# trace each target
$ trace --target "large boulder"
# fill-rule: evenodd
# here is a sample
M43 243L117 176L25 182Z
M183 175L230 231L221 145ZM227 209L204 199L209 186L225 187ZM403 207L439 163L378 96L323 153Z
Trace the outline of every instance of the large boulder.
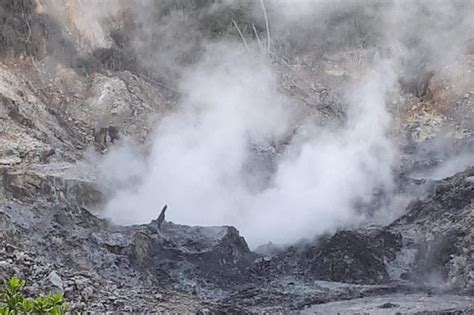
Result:
M354 283L374 284L389 281L389 275L385 267L385 251L395 248L399 248L401 241L398 235L395 235L378 231L372 234L353 231L341 231L329 238L322 240L313 253L314 257L312 260L311 275L317 279L331 281Z
M389 263L389 268L399 271L395 276L419 282L453 288L471 292L474 288L474 266L473 262L474 250L472 243L474 236L473 228L474 224L474 167L448 178L436 182L432 193L424 199L411 203L403 216L384 229L389 232L400 234L403 240L402 250L398 253L396 259Z
M179 225L169 222L164 222L160 230L154 221L148 225L135 227L131 231L131 241L125 251L129 257L132 265L141 270L149 272L167 273L173 277L187 277L191 279L206 279L226 283L226 279L230 279L241 274L253 261L256 255L251 252L245 240L234 227L229 226L215 227L194 227Z

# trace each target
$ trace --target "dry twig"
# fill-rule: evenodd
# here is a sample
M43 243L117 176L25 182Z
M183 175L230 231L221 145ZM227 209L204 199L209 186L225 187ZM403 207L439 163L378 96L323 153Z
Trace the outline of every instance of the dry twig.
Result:
M270 40L271 42L270 35L269 24L266 9L263 0L260 0L260 4L261 4L264 15L265 22L266 26L267 36L267 52L271 51L270 50Z
M232 21L232 22L234 26L239 34L244 44L246 50L249 50L248 44L246 40L236 22L233 18Z
M261 50L264 50L264 48L260 40L260 38L254 24L252 22L252 26L256 39L258 44Z

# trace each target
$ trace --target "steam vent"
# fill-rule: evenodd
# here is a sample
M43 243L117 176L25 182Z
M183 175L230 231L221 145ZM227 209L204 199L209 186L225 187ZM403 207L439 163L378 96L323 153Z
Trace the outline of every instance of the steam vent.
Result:
M474 314L474 1L468 0L0 0L0 314L424 314Z

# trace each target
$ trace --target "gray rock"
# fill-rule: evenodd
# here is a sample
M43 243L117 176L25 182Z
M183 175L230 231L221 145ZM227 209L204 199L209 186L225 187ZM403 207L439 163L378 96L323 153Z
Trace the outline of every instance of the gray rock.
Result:
M46 280L54 287L62 291L64 286L62 279L56 271L51 271L47 277Z

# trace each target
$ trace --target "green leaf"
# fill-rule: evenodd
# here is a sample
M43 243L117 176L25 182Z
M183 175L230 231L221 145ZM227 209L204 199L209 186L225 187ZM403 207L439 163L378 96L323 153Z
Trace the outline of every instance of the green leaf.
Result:
M6 306L0 306L0 315L10 315L10 309Z
M60 305L64 303L64 299L63 294L59 293L54 293L56 294L51 295L50 299L50 303L55 306L58 305Z
M24 299L21 304L22 310L27 313L29 313L33 311L34 309L34 302L32 300L28 299Z
M26 281L22 280L19 278L15 276L14 276L10 278L7 283L7 291L14 293L20 292L24 287L26 285Z
M43 296L39 296L33 299L26 299L22 293L22 292L27 282L17 277L13 277L4 282L4 293L0 302L4 302L4 306L0 304L0 315L16 315L25 313L44 314L55 314L60 315L66 313L69 308L69 305L65 303L64 297L62 293L57 293Z
M37 312L42 313L47 311L50 307L49 302L49 298L44 296L39 296L41 297L38 297L33 301L34 305L34 311Z
M55 307L50 310L50 314L55 315L61 315L62 313L62 311L60 307L58 306Z

